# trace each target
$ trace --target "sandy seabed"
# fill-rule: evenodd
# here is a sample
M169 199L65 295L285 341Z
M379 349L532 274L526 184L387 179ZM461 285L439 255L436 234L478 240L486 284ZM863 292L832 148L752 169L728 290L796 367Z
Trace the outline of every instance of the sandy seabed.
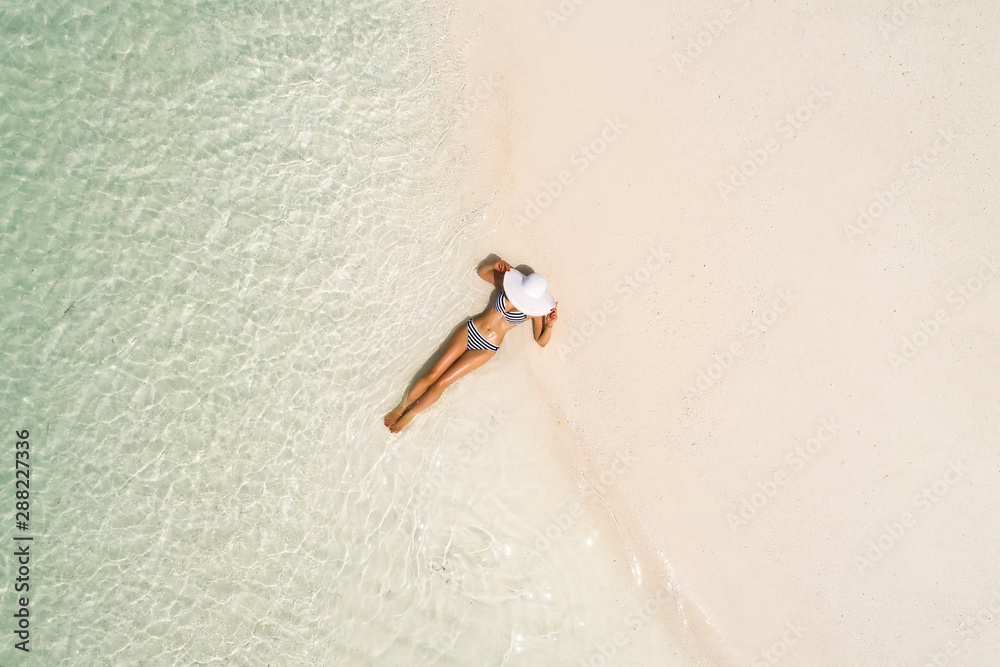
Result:
M1000 6L993 2L768 3L751 0L656 2L470 0L457 3L448 17L468 71L465 130L471 153L489 157L469 174L469 191L500 188L486 214L497 223L490 248L514 264L526 263L545 274L559 302L559 321L551 346L518 349L566 435L558 445L600 488L636 581L651 599L669 589L679 611L659 618L698 647L707 665L988 665L1000 663L1000 533L998 457L1000 256L997 197Z

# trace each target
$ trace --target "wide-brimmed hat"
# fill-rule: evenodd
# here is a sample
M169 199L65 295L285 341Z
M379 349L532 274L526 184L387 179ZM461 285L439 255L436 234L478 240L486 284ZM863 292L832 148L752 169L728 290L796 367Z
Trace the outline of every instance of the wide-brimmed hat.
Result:
M503 286L505 294L515 308L526 315L534 317L548 314L555 306L555 298L547 291L547 281L543 276L537 273L533 273L526 276L514 268L504 273Z

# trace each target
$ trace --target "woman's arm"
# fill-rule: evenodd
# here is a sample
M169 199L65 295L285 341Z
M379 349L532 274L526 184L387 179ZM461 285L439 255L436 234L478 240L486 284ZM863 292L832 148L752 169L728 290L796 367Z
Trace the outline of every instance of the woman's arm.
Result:
M493 264L485 264L478 269L477 273L484 281L489 282L502 289L503 281L503 274L511 269L510 264L502 260L499 260Z
M543 347L549 342L553 326L558 317L556 308L553 308L548 314L542 317L532 317L534 339L539 345Z

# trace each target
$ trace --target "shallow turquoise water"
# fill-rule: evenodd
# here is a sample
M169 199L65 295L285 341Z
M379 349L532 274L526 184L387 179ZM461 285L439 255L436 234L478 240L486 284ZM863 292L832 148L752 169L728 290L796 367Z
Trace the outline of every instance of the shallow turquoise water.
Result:
M0 1L0 355L0 422L8 435L24 427L32 432L32 654L0 645L0 663L51 665L266 665L569 664L594 654L589 642L616 631L631 601L625 581L601 577L609 557L586 518L579 518L555 547L538 554L537 535L575 491L545 452L544 414L526 409L532 389L524 379L510 378L517 354L508 350L399 437L388 436L380 420L452 327L485 305L489 289L472 274L487 232L457 196L460 165L441 147L452 119L446 105L451 74L434 62L436 33L425 7L406 2L18 3ZM4 547L3 613L13 610L12 563ZM2 489L12 488L12 465L0 469Z

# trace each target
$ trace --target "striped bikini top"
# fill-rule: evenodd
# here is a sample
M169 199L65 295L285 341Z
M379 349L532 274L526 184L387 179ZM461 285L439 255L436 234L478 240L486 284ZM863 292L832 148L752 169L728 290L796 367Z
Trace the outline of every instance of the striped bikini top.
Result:
M496 298L494 305L495 309L503 315L507 322L514 324L520 324L526 320L526 314L516 311L509 312L505 310L505 304L507 300L503 291L501 291Z

